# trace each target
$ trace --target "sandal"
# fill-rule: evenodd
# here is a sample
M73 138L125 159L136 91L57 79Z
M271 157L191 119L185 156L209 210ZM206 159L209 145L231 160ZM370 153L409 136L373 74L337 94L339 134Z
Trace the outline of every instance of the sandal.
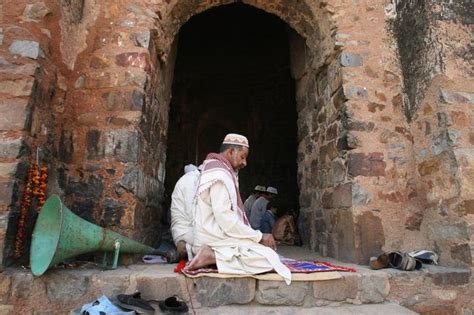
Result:
M155 309L145 300L141 299L140 291L135 293L131 295L123 294L121 294L117 295L117 304L126 309L135 311L139 314L153 314L155 313Z
M371 257L370 260L369 264L371 268L371 269L378 270L380 269L389 267L389 254L385 253L384 253L376 257Z
M431 264L438 264L438 256L435 252L426 250L417 250L419 251L414 251L407 253L412 257L413 257L418 260L422 263Z
M171 314L180 313L187 313L188 311L188 307L186 303L181 299L177 296L173 296L168 298L163 301L159 301L159 306L161 310L165 313Z
M421 268L421 262L417 261L417 260L406 253L399 252L397 251L393 251L395 252L391 252L388 254L389 262L389 266L393 268L406 271L410 271Z

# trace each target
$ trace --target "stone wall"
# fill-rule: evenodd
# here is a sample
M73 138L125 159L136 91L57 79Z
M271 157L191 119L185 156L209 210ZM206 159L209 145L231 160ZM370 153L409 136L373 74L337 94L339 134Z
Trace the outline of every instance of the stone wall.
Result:
M470 265L474 217L472 188L473 102L469 43L470 3L460 4L434 0L431 5L408 1L342 1L247 0L242 2L277 16L289 25L291 75L295 81L297 121L298 181L300 210L299 227L304 242L324 255L362 263L384 250L434 249L440 253L442 264ZM179 29L193 16L216 6L234 3L230 0L184 1L141 0L135 1L64 0L37 2L19 1L0 4L0 184L1 237L9 239L0 242L6 246L5 255L10 255L26 167L37 158L50 167L49 193L58 193L71 210L88 220L150 244L157 244L165 231L167 211L163 206L170 104ZM404 36L411 27L417 29L413 37Z
M433 248L441 255L443 263L464 266L472 264L472 206L470 202L474 192L471 182L473 155L471 138L473 116L472 105L472 67L468 64L473 55L468 48L470 44L472 19L467 13L474 8L470 1L459 2L433 1L429 4L413 2L397 3L393 24L394 33L397 38L404 80L404 88L408 97L405 107L407 118L412 119L411 130L416 168L414 172L419 205L406 223L408 229L421 231L422 235L428 242L428 247ZM408 28L417 30L414 36L405 36Z

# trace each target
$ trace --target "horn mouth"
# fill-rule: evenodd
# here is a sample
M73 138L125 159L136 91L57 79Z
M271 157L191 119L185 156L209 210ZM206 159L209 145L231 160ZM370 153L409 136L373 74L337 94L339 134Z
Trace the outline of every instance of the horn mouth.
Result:
M32 236L32 240L30 252L30 264L33 275L38 276L42 275L48 268L53 260L55 254L58 247L63 222L62 218L63 214L63 205L58 196L52 195L43 206L37 219Z

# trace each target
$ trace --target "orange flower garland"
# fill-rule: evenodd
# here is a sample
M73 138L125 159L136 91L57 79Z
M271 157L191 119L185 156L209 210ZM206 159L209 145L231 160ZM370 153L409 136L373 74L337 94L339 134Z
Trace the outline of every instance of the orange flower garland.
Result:
M20 212L15 242L14 257L17 259L21 257L24 251L24 246L29 210L30 210L33 198L37 199L35 210L38 214L41 208L44 204L46 199L46 193L48 174L47 175L48 170L47 166L43 166L40 170L37 163L32 163L29 169L25 189L20 205Z

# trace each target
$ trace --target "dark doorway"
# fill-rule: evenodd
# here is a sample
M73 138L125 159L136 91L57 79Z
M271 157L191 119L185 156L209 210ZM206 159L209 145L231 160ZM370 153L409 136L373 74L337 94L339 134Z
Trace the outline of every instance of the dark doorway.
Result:
M250 144L250 154L247 167L242 170L239 176L242 198L246 198L256 184L276 186L279 191L278 200L281 212L291 209L298 210L297 165L297 119L294 80L290 77L289 36L290 29L287 24L275 16L247 5L233 4L211 9L193 17L180 29L178 41L178 48L170 108L165 187L169 197L176 182L183 173L183 165L190 163L200 165L208 152L217 152L225 134L231 132L240 133L248 137Z

